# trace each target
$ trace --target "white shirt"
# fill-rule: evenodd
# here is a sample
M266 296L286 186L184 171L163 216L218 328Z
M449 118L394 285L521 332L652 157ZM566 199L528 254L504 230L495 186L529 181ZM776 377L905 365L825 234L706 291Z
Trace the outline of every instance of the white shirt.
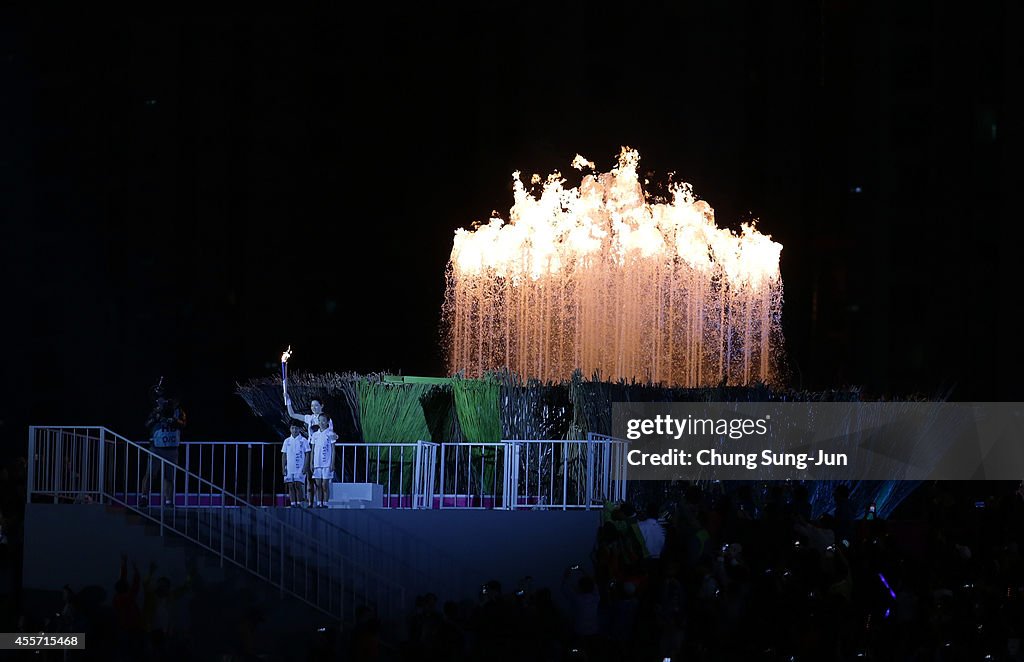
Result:
M319 425L319 415L315 414L305 414L304 418L307 428L307 434L309 434L311 440L313 434L312 425ZM328 417L328 429L333 431L333 420Z
M646 548L651 558L659 558L663 550L665 543L665 532L661 523L655 519L648 519L638 522L638 527L643 537Z
M331 429L324 431L319 431L313 434L311 438L313 454L312 464L313 468L331 468L332 452L331 450L338 437Z
M286 473L290 475L296 474L300 474L304 471L305 456L310 450L310 445L308 440L300 434L298 437L290 436L284 440L282 447L282 452L285 456L285 463Z

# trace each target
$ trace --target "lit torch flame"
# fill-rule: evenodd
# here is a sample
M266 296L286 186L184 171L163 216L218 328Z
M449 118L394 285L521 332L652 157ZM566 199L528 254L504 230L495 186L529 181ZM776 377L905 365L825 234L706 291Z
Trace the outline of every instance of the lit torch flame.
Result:
M287 392L287 363L292 353L290 345L282 354L281 359L281 366L282 386L286 402L290 403Z

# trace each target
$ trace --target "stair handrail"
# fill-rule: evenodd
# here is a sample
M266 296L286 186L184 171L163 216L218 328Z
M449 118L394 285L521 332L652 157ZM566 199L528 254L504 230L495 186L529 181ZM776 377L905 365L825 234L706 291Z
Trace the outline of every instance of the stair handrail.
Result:
M222 565L226 561L239 567L278 588L283 595L287 594L331 616L343 621L346 617L344 599L346 562L359 566L358 572L366 583L371 577L378 582L378 603L381 582L398 593L400 610L404 604L404 587L330 548L322 549L321 541L248 501L164 458L146 447L102 426L30 426L29 437L27 499L31 500L34 494L52 494L37 489L36 480L41 464L52 458L40 458L37 435L42 431L59 432L58 445L63 444L63 434L71 430L73 448L79 440L74 436L79 431L97 431L98 437L85 436L86 441L98 441L95 466L91 466L90 445L82 444L86 467L76 473L72 465L71 476L88 482L87 489L61 491L57 489L52 493L56 503L61 493L99 494L101 498L117 504L159 525L162 536L165 528L217 555ZM168 469L186 479L186 499L189 482L209 488L211 498L215 493L220 497L220 521L219 550L166 522L165 515L168 507L159 507L159 518L140 506L129 503L127 491L128 471L128 458L125 452L125 477L126 489L123 500L117 496L116 485L107 490L107 483L116 480L117 442L139 454L136 463L136 479L140 478L140 470L144 465L151 474L162 477ZM281 567L278 579L274 580L272 572L260 573L258 557L256 569L238 560L225 552L225 512L229 500L236 508L267 524L277 532L278 554ZM315 565L318 580L321 567L328 570L328 607L321 606L319 599L319 584L314 599L287 586L284 567L287 547L294 547L295 540L305 544L308 550L314 550L317 562L324 553L332 563ZM342 592L337 611L331 610L330 581L336 579ZM56 473L56 488L63 486L63 473ZM112 445L114 456L107 459L107 443ZM113 477L107 475L108 463L115 469ZM308 557L304 566L304 573L310 569ZM332 571L335 567L341 570L336 576ZM252 535L251 527L245 534ZM363 595L364 602L370 597Z
M430 577L453 589L460 586L459 562L452 555L419 536L381 519L375 519L376 525L382 530L386 528L389 535L414 543L415 548L427 550L427 555L432 559L431 566L443 570L433 570ZM358 534L335 521L324 516L316 509L300 508L299 513L311 526L325 529L341 538L347 538L365 547L367 553L383 557L396 566L411 579L422 574L422 569L418 571L410 562L386 550L384 546L364 539ZM439 444L429 441L419 440L415 442L380 442L372 444L358 444L351 442L340 442L344 447L407 447L416 449L414 486L418 483L427 485L426 496L420 495L417 488L413 488L413 500L423 497L427 501L432 500L433 462L424 462L421 454L430 454L431 459ZM278 443L262 441L251 442L209 441L181 442L187 448L187 444L221 445L226 446L239 445L281 447ZM419 506L428 509L432 506L427 504ZM261 498L266 495L261 492Z

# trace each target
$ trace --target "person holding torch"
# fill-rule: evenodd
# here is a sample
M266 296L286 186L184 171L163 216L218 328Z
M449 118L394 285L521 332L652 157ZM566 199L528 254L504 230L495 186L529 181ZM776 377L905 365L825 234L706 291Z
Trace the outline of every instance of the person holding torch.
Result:
M313 399L310 404L312 413L308 414L301 414L295 411L291 398L288 392L287 371L287 365L291 355L291 346L281 356L283 394L289 417L303 423L306 427L307 438L311 438L312 433L316 431L311 428L319 423L319 417L324 413L322 402L318 399ZM333 422L328 416L328 429L333 430Z
M307 438L312 443L314 433L320 430L320 417L323 416L327 421L327 429L333 433L333 420L323 412L323 403L318 399L312 399L310 405L312 413L306 414L301 414L295 411L291 398L288 392L287 371L288 361L292 354L290 344L288 348L282 355L281 360L283 395L289 417L304 424ZM307 492L309 499L308 506L313 507L316 490L316 485L311 471L307 476Z

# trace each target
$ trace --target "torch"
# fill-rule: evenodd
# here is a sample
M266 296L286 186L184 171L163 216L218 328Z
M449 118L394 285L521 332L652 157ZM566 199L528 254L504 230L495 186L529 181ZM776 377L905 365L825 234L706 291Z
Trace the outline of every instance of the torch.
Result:
M286 351L283 352L281 356L281 364L282 382L283 392L286 402L287 400L287 363L292 353L291 347L289 345Z

